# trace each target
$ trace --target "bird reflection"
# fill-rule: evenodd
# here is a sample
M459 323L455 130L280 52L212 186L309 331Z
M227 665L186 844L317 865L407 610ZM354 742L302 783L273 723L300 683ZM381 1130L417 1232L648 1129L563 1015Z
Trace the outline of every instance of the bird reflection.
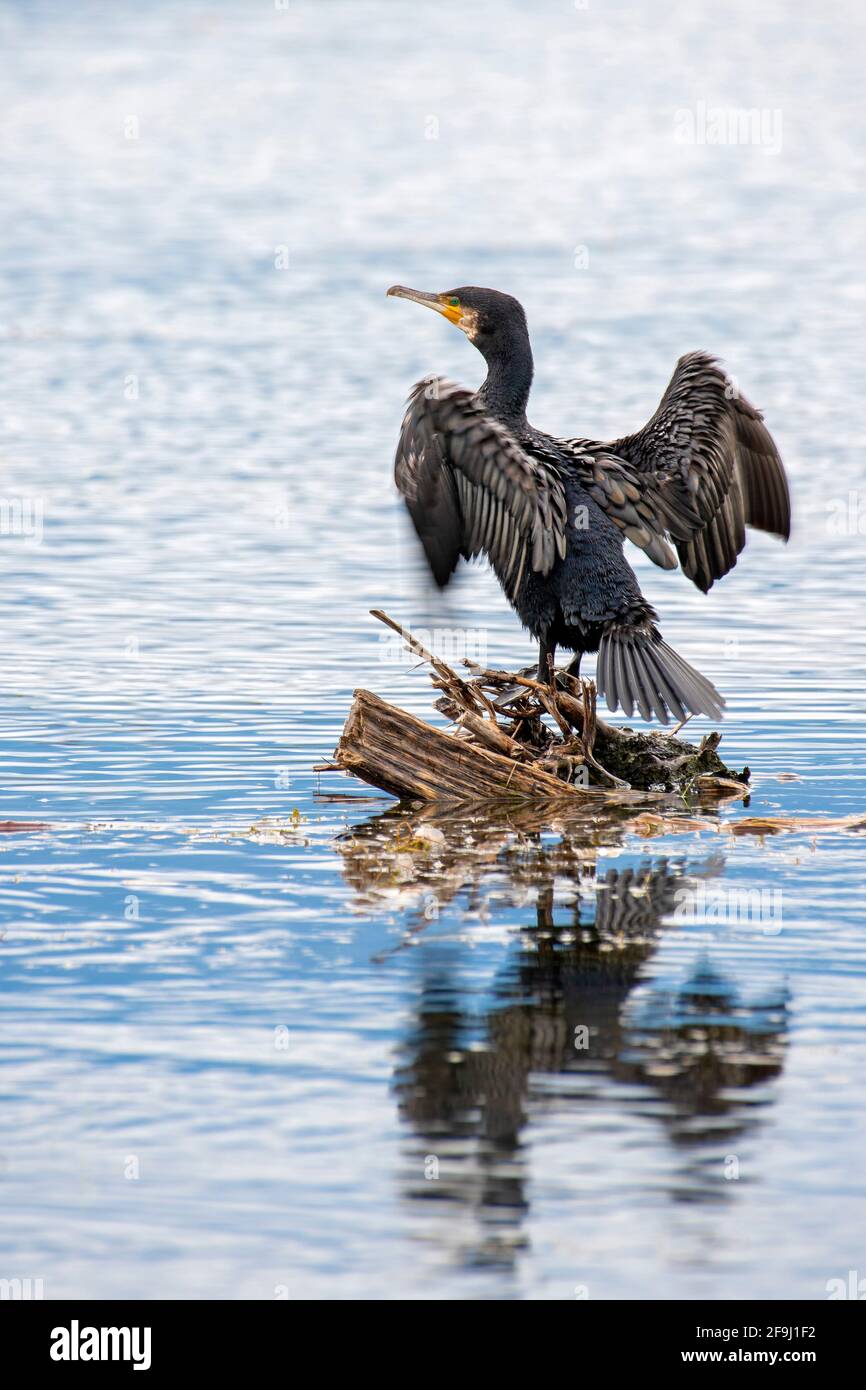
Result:
M651 990L629 1015L627 1034L629 1050L618 1057L615 1075L625 1082L648 1082L671 1103L667 1126L673 1143L686 1147L722 1141L729 1147L752 1127L767 1101L762 1096L750 1101L742 1092L775 1077L783 1068L787 1005L783 996L745 1004L734 982L703 959L698 961L688 979L674 991ZM718 1185L712 1182L709 1189L715 1194Z
M686 1200L726 1200L732 1185L720 1180L719 1156L760 1121L767 1095L749 1090L779 1074L784 1061L785 1000L752 1004L741 999L736 983L701 959L688 978L662 991L640 976L677 904L679 890L723 872L720 854L696 863L660 857L598 871L598 848L622 842L624 825L589 823L560 826L556 837L528 830L434 820L430 851L413 871L389 860L382 817L368 827L367 843L355 833L343 847L347 875L360 896L375 891L403 905L417 899L414 935L430 926L421 906L435 882L439 892L480 908L487 891L518 903L534 897L534 920L520 929L502 967L483 995L464 978L465 956L459 944L435 946L420 955L419 995L394 1076L399 1112L413 1133L405 1154L404 1193L411 1200L457 1204L479 1223L460 1256L469 1263L510 1263L521 1244L529 1176L526 1140L529 1117L572 1111L576 1144L587 1142L580 1122L593 1118L601 1093L609 1105L611 1084L627 1087L630 1105L637 1087L654 1100L649 1110L684 1161L675 1197ZM431 818L420 816L396 837L402 861L414 858L405 846L422 843Z

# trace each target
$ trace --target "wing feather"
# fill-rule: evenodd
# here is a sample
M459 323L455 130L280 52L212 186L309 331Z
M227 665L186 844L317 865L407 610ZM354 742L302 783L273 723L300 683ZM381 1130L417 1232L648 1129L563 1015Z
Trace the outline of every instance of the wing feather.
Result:
M642 430L607 445L581 440L568 441L578 454L594 454L590 492L630 538L664 569L677 566L666 537L673 541L684 571L704 592L733 567L745 543L747 525L787 539L790 534L790 495L782 459L759 411L740 396L712 355L695 351L682 357L654 415Z
M528 561L533 570L546 576L566 550L567 506L563 482L555 467L527 452L508 429L488 415L469 390L437 377L419 382L411 391L400 435L395 464L395 482L404 499L437 584L446 585L461 556L469 558L481 553L486 554L510 599L516 596Z

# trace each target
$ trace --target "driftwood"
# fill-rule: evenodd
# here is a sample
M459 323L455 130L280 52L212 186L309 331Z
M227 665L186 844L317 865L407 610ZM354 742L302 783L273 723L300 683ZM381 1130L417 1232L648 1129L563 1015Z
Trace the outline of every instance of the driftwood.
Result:
M358 689L332 762L317 770L348 772L401 799L443 803L524 802L561 802L574 806L610 794L683 792L727 797L747 794L748 769L737 775L723 765L716 751L721 736L714 732L697 747L664 733L640 734L611 725L597 716L594 684L557 672L553 684L541 683L530 674L488 670L467 661L468 674L465 678L425 649L406 629L376 609L372 615L399 633L410 649L431 667L431 680L439 695L435 706L455 724L455 732L444 731L388 703L369 691Z
M457 802L506 798L570 798L580 795L576 788L533 764L524 764L436 728L365 690L358 689L334 758L339 767L396 796L427 801L446 800Z

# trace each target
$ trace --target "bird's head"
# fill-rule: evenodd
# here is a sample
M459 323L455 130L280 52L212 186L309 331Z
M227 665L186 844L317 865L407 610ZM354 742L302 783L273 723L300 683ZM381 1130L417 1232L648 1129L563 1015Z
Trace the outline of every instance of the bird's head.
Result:
M508 350L524 340L528 340L528 333L524 311L519 302L511 296L492 289L468 286L439 293L428 293L397 285L387 291L388 295L408 299L435 310L461 329L486 358L507 354Z

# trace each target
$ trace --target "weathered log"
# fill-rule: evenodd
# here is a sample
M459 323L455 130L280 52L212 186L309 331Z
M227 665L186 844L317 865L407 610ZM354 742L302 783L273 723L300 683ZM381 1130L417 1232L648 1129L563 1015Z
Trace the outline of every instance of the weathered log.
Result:
M422 645L405 627L377 609L372 614L400 635L410 650L431 667L432 686L441 693L435 704L458 728L447 734L364 690L357 691L332 765L318 770L344 770L398 797L429 803L472 804L497 802L586 804L587 798L715 792L720 797L747 793L748 769L739 776L725 767L716 753L720 735L710 733L698 748L664 733L643 734L609 725L597 716L595 688L591 681L575 679L564 672L551 672L551 682L540 682L530 674L488 670L466 660L473 677L467 681Z
M335 764L367 782L398 797L418 800L460 803L499 800L567 801L574 803L600 793L561 780L533 764L519 762L492 750L482 748L434 727L361 688L354 693L354 700L334 757Z
M467 711L459 717L459 724L475 737L476 742L480 742L491 750L513 760L525 761L529 755L526 747L500 729L498 725L471 712Z

